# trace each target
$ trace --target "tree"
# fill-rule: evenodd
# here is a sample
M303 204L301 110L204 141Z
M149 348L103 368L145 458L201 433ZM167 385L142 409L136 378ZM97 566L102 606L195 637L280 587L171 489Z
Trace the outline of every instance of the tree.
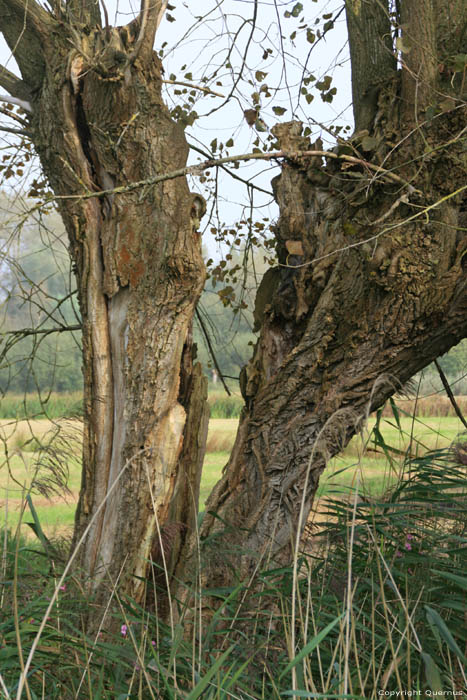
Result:
M462 0L402 0L398 3L346 0L356 133L327 152L319 141L311 145L297 120L274 126L275 146L242 158L281 159L282 171L272 184L281 214L275 230L278 265L267 273L258 292L255 314L261 330L253 357L241 375L245 406L232 456L210 498L200 535L209 544L205 574L208 585L226 584L253 571L265 559L288 561L305 522L326 458L341 449L361 425L366 414L379 406L415 373L466 335L465 228L465 43L466 9ZM191 579L194 556L189 534L194 528L207 421L205 381L193 361L191 323L205 277L197 226L197 200L188 190L185 167L188 149L181 122L175 122L161 98L161 63L152 46L166 2L143 3L138 17L125 27L111 27L94 0L53 3L48 11L34 1L0 0L3 36L17 60L22 79L1 68L0 83L27 112L27 128L68 231L82 317L85 399L83 477L74 538L75 545L89 528L79 560L98 594L108 580L120 580L125 591L142 601L150 554L166 559L169 577ZM324 99L333 99L328 77L316 84ZM299 17L304 7L297 2L289 15Z

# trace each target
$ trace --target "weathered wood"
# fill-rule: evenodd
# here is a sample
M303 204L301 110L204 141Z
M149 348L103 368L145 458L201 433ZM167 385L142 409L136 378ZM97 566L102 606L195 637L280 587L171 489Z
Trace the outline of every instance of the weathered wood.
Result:
M93 523L79 560L94 589L110 584L123 571L122 586L138 600L142 600L150 552L158 531L173 517L180 518L187 530L192 527L195 504L186 497L198 498L206 418L201 378L192 366L191 320L205 277L199 238L193 229L191 195L184 177L138 191L93 199L60 199L59 205L70 239L70 250L76 270L83 331L85 414L83 473L74 538L76 543L89 523ZM185 166L188 150L182 127L172 120L161 98L160 62L155 54L134 59L133 50L139 34L138 27L94 31L80 35L81 46L75 49L67 35L43 47L46 70L41 91L33 105L33 138L44 169L57 196L112 188L139 180L151 174ZM199 434L198 454L188 466L187 445L195 445L194 434ZM177 476L182 468L186 483L182 489ZM119 480L110 498L107 494ZM174 567L179 555L174 551ZM202 423L201 434L195 421Z

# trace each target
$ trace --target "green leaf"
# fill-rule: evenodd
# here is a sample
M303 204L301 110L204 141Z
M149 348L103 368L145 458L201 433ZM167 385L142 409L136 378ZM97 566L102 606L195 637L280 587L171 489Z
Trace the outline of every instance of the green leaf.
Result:
M315 33L309 28L307 28L306 37L307 41L312 44L315 41L316 37Z
M267 75L267 73L259 70L258 69L255 73L255 78L258 82L262 82L265 78Z
M216 674L220 667L225 661L235 646L233 643L216 661L205 675L197 684L189 694L186 698L186 700L195 700L199 698L208 685L212 677Z
M273 105L272 110L276 115L280 116L284 114L287 111L286 108L285 108L278 106L274 106Z
M225 146L228 148L232 147L234 145L234 141L231 137L226 143Z
M432 572L451 581L457 584L462 589L467 591L467 577L454 574L433 569L432 568Z
M303 6L302 3L299 2L295 4L291 12L292 17L296 18L297 17L298 17L303 10Z
M32 502L31 495L28 493L26 496L26 500L29 506L34 522L34 527L32 527L32 524L29 524L43 545L45 553L49 554L50 550L50 544L41 526L37 512Z
M342 614L329 624L310 641L291 661L280 675L278 680L280 680L295 666L314 650L328 634L341 620L345 613Z
M425 667L425 673L427 682L432 692L442 693L442 684L439 670L436 664L430 655L422 651L421 654Z
M458 54L453 57L454 66L454 70L458 72L461 72L466 68L467 64L467 54Z
M375 149L378 143L376 137L366 136L362 139L361 143L362 149L365 151L370 151Z
M433 609L428 605L424 605L428 622L433 625L436 626L441 636L449 647L465 665L466 659L452 635L446 624L437 611Z

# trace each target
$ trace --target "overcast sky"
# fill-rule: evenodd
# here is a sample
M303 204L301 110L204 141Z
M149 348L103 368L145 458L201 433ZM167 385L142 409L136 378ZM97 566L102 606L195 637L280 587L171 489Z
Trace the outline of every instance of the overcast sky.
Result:
M226 97L207 96L197 91L192 107L200 116L187 131L188 142L212 154L211 144L217 139L217 144L235 141L227 150L231 154L251 152L258 137L261 143L268 144L268 132L258 133L245 122L242 111L253 106L253 93L261 91L261 114L268 128L276 122L298 118L311 128L313 140L321 134L326 147L332 144L332 138L319 124L329 127L334 124L352 125L350 73L344 12L340 13L333 27L319 40L326 22L342 9L342 0L306 0L302 3L272 1L255 3L251 0L208 0L202 3L191 0L180 2L172 1L157 34L155 49L162 52L166 79L173 78L207 86ZM209 232L211 225L229 227L249 213L251 204L257 208L256 217L276 218L277 209L269 196L247 188L223 173L219 173L216 202L212 196L214 183L201 183L197 177L189 185L206 196L211 217L203 220L206 230L203 240L211 255L215 255L218 246ZM278 171L271 163L257 162L233 171L269 192L270 181ZM118 25L127 24L135 15L137 4L128 0L106 0L110 23ZM325 75L333 77L332 87L338 89L332 103L323 102L317 89L313 89L313 80L308 85L309 98L302 94L306 88L303 79L311 76L321 81ZM185 88L166 84L163 93L170 109L183 104L187 96L179 93ZM16 64L2 38L0 48L0 62L16 73ZM204 158L194 150L190 153L190 162L194 163ZM273 107L287 110L279 116L273 111ZM226 155L225 148L222 153L214 150L213 156ZM234 96L226 99L235 83ZM2 149L9 136L3 136ZM269 87L268 95L264 90L264 84Z

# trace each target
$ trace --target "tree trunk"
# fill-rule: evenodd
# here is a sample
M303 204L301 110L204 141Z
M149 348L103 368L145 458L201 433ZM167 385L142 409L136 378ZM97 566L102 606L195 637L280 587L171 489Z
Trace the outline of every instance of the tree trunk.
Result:
M206 382L198 366L193 369L192 318L205 278L199 235L194 229L193 199L184 177L122 193L91 196L185 166L188 152L183 127L172 120L161 98L160 63L155 53L141 46L138 23L121 28L65 30L47 19L48 40L42 43L42 78L32 103L33 141L55 194L70 238L70 250L76 274L83 329L84 403L84 444L82 484L76 519L74 546L89 527L78 561L101 596L119 577L125 591L141 602L149 560L168 521L177 520L179 537L171 539L172 551L161 556L175 568L179 553L197 514L199 485L207 426L206 411Z
M265 275L258 294L255 318L262 322L261 333L252 359L243 372L241 384L246 403L232 455L206 506L201 535L206 544L204 580L214 587L248 579L257 567L287 563L304 526L327 459L339 452L359 429L367 416L420 370L467 334L465 155L461 137L466 127L462 76L446 69L446 76L433 69L433 60L415 49L408 67L388 75L389 62L383 56L380 68L383 80L375 81L374 65L363 77L364 57L371 51L377 64L378 24L369 9L373 4L349 0L347 6L355 100L356 135L346 143L342 142L327 159L297 155L314 147L301 134L300 123L281 124L272 129L282 149L291 154L273 184L281 215L275 232L279 265ZM436 34L433 8L421 19L416 12L414 22L432 22L422 31L406 17L405 31L414 42ZM457 15L448 17L453 44L465 22L465 6L456 5ZM449 110L436 105L448 95L451 101ZM373 42L366 43L367 33L373 33ZM426 111L436 100L434 112ZM445 33L439 41L446 46Z
M311 148L298 123L278 125L274 132L281 148L290 154L273 186L282 215L275 230L279 265L264 276L254 313L262 329L253 357L241 377L245 405L231 459L210 498L200 533L206 544L205 581L209 586L226 585L273 560L287 561L305 523L326 459L343 448L367 415L419 370L467 334L465 262L465 155L460 138L466 128L464 74L455 66L466 51L462 45L466 11L463 1L423 0L423 13L413 10L417 2L402 0L402 48L393 48L386 4L347 0L357 133L348 143L341 142L327 158L296 154ZM79 561L100 599L115 581L138 601L143 600L149 556L184 576L188 534L196 516L200 474L207 426L205 380L193 362L191 320L205 277L191 194L183 177L134 189L133 183L185 166L188 151L182 127L172 120L161 98L160 63L151 49L164 2L143 3L140 19L123 28L100 27L96 0L54 3L54 17L33 1L0 0L1 30L17 60L23 80L0 68L0 84L31 108L31 137L56 196L69 236L83 322L85 402L83 482L76 518L75 546L87 531ZM421 50L428 41L429 57Z

